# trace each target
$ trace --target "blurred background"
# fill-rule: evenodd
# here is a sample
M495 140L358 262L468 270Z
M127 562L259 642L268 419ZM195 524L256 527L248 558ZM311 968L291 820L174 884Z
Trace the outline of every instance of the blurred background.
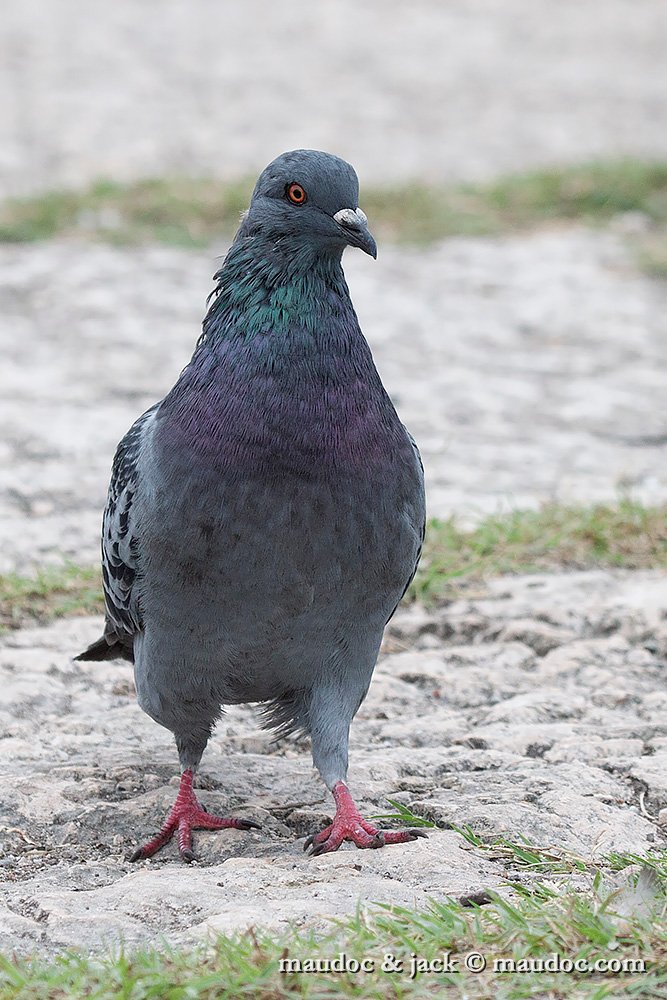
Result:
M505 172L619 155L658 157L667 153L665 48L667 13L660 0L566 0L556 5L545 0L416 0L408 6L395 0L325 0L321 3L206 0L121 0L114 4L68 0L6 0L2 21L2 89L0 173L4 195L81 185L101 177L123 180L174 175L236 178L255 174L281 150L303 146L335 150L355 164L366 184L392 180L446 181L492 179Z
M218 255L224 253L257 174L280 151L301 146L327 149L352 161L361 179L361 202L381 245L377 263L348 251L345 262L353 298L385 383L425 455L431 515L471 525L486 517L555 505L614 503L622 496L654 509L666 501L667 249L667 9L661 0L466 0L262 2L120 0L114 4L68 0L6 0L0 25L0 332L3 354L0 390L0 570L22 572L66 557L82 565L95 562L101 509L115 443L139 413L167 390L193 351Z

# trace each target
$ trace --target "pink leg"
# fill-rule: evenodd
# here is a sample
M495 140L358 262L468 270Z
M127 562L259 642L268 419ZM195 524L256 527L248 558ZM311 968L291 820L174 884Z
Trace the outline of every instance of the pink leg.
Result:
M226 828L233 828L245 830L253 828L260 828L258 824L248 820L232 818L222 818L209 814L198 801L193 789L193 771L187 768L182 775L179 790L176 800L164 824L155 837L137 849L129 859L134 862L150 857L167 844L176 832L179 852L182 859L187 862L194 860L195 856L192 849L192 830L197 829L205 829L216 830Z
M334 821L323 830L316 834L308 837L304 845L304 851L312 846L310 857L337 850L346 839L350 841L360 848L378 848L391 844L410 842L420 837L428 837L422 829L412 829L393 831L383 831L363 819L356 806L347 787L342 781L337 781L332 790L336 806Z

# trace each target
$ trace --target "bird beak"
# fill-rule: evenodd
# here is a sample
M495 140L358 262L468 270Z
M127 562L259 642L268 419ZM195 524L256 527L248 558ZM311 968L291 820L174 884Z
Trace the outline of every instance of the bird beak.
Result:
M345 234L345 238L348 244L360 248L375 259L377 258L377 244L368 229L367 217L361 209L344 208L337 212L333 217Z

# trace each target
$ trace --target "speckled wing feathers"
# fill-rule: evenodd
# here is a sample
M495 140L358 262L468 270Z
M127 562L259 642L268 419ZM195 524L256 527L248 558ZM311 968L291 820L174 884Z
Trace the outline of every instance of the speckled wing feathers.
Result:
M115 455L102 528L102 567L106 614L104 636L81 655L80 659L100 659L122 656L133 661L133 638L142 628L141 612L136 584L138 540L133 519L133 501L136 490L140 488L138 462L145 435L154 418L159 402L145 412L134 424L120 442Z
M386 625L391 620L412 582L414 578L418 568L422 553L426 526L426 520L424 516L421 527L421 531L420 542L412 571L406 583L400 598L387 619ZM420 468L422 487L424 480L424 467L418 447L412 435L406 430L407 435L414 451Z

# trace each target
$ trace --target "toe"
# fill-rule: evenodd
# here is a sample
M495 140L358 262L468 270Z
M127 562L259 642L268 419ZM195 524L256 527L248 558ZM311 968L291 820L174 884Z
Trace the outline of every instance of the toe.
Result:
M321 843L315 843L308 855L311 859L325 853L330 853L336 851L340 846L343 841L336 838L329 838Z
M412 829L393 831L382 831L383 842L387 845L412 842L419 838L426 838L429 836L421 829L412 828Z
M328 829L313 837L312 842L313 845L308 857L316 857L322 854L336 851L347 837L347 831L338 829L334 825L330 830Z
M303 851L307 851L311 845L318 845L324 843L331 835L334 829L333 822L322 830L312 834L307 837L304 843Z

